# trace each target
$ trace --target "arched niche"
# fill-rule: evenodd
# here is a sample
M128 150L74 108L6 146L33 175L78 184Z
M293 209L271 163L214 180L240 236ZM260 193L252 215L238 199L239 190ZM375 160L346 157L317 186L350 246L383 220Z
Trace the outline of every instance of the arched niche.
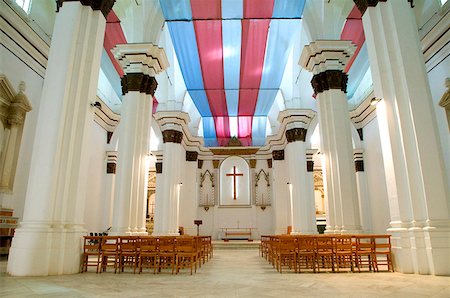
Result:
M244 158L236 156L232 156L225 159L220 166L220 183L219 206L251 206L250 177L249 165Z

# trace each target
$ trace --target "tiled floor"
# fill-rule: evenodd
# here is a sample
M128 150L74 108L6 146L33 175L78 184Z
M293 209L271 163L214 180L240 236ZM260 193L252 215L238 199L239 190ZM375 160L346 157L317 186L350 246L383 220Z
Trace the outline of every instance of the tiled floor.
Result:
M281 274L277 273L266 261L258 256L258 251L250 248L245 250L216 250L213 259L207 263L192 276L185 271L178 275L167 273L156 275L149 273L139 275L130 273L121 274L107 273L98 274L90 273L63 276L18 278L5 275L6 262L0 262L0 297L159 297L325 297L450 297L450 277L425 276L421 275L408 275L397 273L343 273L297 274L288 272Z

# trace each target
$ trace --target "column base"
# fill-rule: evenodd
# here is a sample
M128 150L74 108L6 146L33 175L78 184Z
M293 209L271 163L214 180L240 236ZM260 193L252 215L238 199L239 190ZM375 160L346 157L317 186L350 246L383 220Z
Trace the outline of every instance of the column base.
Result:
M14 276L46 276L51 275L74 274L80 272L80 261L82 250L82 237L87 234L81 225L55 224L35 222L20 223L20 228L16 229L9 255L7 267L7 272Z
M450 276L450 220L442 220L440 221L427 221L428 226L423 228L424 238L425 242L428 261L430 269L430 273L434 275L441 275Z

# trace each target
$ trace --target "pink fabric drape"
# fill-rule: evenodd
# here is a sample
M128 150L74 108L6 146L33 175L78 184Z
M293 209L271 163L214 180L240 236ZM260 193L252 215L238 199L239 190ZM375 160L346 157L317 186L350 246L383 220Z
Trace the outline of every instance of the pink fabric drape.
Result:
M361 49L361 48L365 41L365 38L361 16L359 9L355 6L354 6L347 19L341 34L340 40L351 40L357 47L354 54L343 71L348 72Z
M104 41L104 47L107 53L110 58L112 63L120 77L124 75L123 71L111 52L111 50L115 45L120 44L126 44L127 42L121 26L120 21L112 9L107 17L107 21L106 25Z

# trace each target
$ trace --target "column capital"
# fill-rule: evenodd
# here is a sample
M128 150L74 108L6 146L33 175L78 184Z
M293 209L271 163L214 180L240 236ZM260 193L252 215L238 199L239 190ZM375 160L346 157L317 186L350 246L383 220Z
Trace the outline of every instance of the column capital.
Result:
M284 160L284 150L274 150L272 153L273 159L276 160Z
M198 152L196 151L186 151L186 161L197 161L198 156Z
M171 143L181 143L183 138L183 132L175 130L165 130L162 132L163 138L163 142L166 143L170 142Z
M114 4L116 0L56 0L57 9L57 13L62 6L64 2L72 2L77 1L81 2L81 4L85 6L89 6L94 10L100 10L104 16L106 18L110 11L111 11Z
M315 94L318 94L331 89L339 89L346 93L347 89L348 75L341 70L327 70L313 76L311 83L314 90Z
M305 141L307 132L307 129L303 128L292 128L285 131L286 138L288 143L299 141Z
M356 47L350 40L317 40L304 47L299 62L301 66L311 72L315 75L330 70L343 70L355 51Z
M121 78L122 94L124 95L131 91L137 91L143 93L149 94L153 96L156 90L158 84L155 78L146 74L140 73L127 73Z
M388 0L355 0L353 1L360 11L362 15L364 14L368 7L373 7L377 6L378 2L385 2Z
M169 63L166 55L164 49L149 43L136 43L132 44L118 44L111 50L115 58L122 68L126 75L133 73L142 73L154 77L158 74L166 69L169 65Z

